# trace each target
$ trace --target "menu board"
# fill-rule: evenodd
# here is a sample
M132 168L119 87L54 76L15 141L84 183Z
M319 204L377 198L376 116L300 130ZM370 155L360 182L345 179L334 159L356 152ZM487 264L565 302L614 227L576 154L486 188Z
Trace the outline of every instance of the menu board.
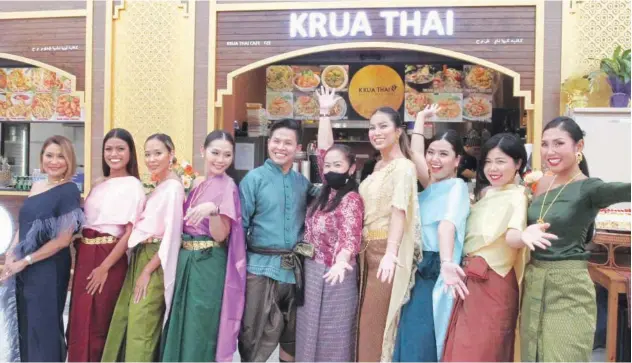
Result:
M79 121L84 119L83 110L80 98L70 94L72 90L72 82L70 78L42 68L0 68L0 121Z
M276 65L266 68L266 107L269 120L277 120L287 118L302 120L316 120L319 116L319 106L316 91L322 86L326 86L336 91L340 97L330 112L332 121L347 118L347 103L345 99L349 78L348 65L308 66Z

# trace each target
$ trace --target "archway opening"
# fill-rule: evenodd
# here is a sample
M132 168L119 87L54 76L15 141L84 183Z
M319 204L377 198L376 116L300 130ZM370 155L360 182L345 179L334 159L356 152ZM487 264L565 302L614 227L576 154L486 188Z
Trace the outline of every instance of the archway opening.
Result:
M215 106L216 127L233 131L236 120L241 125L248 119L246 104L258 104L267 109L269 100L266 84L266 68L275 65L291 66L297 69L324 68L331 65L348 65L348 78L349 82L359 70L368 65L382 65L390 67L400 74L406 86L404 101L400 110L403 117L410 121L414 120L414 116L407 116L409 93L462 93L460 104L462 109L473 91L460 89L449 90L416 87L408 82L407 73L410 66L430 65L433 71L457 70L464 78L466 70L476 66L481 66L495 73L494 89L484 96L494 108L487 119L472 121L460 118L458 121L433 123L428 135L449 128L457 130L466 142L473 134L480 136L502 132L515 132L526 140L530 140L532 113L534 106L531 100L531 91L521 91L520 76L517 72L489 62L453 52L412 45L401 46L396 44L384 43L389 45L383 48L369 47L358 47L347 44L345 48L335 46L310 48L313 52L302 51L293 53L293 57L282 55L261 61L241 68L228 74L226 88L218 91ZM347 104L347 116L340 121L334 135L338 141L349 143L357 153L365 159L373 154L367 135L368 121L356 112L348 97L344 97ZM311 141L315 140L317 125L304 117L290 117L298 119L302 118L303 128L303 148L306 149Z

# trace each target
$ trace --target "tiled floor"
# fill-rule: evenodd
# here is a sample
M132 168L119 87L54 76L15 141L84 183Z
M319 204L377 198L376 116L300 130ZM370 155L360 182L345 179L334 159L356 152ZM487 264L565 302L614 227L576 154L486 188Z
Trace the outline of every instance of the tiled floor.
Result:
M605 362L605 349L598 349L593 352L592 362ZM279 362L278 352L278 347L267 362ZM64 315L64 320L65 324L67 324L69 305L70 298L70 294L69 294ZM233 362L240 362L240 358L237 352L234 357Z

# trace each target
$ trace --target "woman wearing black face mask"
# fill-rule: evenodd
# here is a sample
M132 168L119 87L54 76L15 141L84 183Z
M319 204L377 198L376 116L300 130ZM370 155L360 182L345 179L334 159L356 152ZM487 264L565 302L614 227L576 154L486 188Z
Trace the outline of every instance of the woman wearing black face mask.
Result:
M352 361L355 348L355 331L358 294L355 258L359 251L362 233L364 207L354 177L355 167L355 157L347 146L333 144L333 136L328 115L337 100L333 92L321 90L319 97L321 113L318 135L318 163L323 186L319 195L309 208L305 222L305 241L314 246L315 251L314 260L305 260L305 304L297 309L296 362L333 361Z

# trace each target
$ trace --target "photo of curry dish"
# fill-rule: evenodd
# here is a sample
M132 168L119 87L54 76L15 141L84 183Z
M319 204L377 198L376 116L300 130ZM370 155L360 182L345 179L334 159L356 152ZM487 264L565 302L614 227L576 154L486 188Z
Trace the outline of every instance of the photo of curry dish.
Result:
M293 69L289 66L271 66L266 69L266 85L269 90L278 92L285 91L291 91L293 87L292 85L293 79Z
M348 71L342 66L327 66L323 71L322 76L322 80L323 84L332 89L337 90L341 90L345 88L348 82Z
M320 83L320 77L313 72L314 71L308 70L301 71L295 78L294 81L296 88L304 92L312 91L316 89L316 88Z

